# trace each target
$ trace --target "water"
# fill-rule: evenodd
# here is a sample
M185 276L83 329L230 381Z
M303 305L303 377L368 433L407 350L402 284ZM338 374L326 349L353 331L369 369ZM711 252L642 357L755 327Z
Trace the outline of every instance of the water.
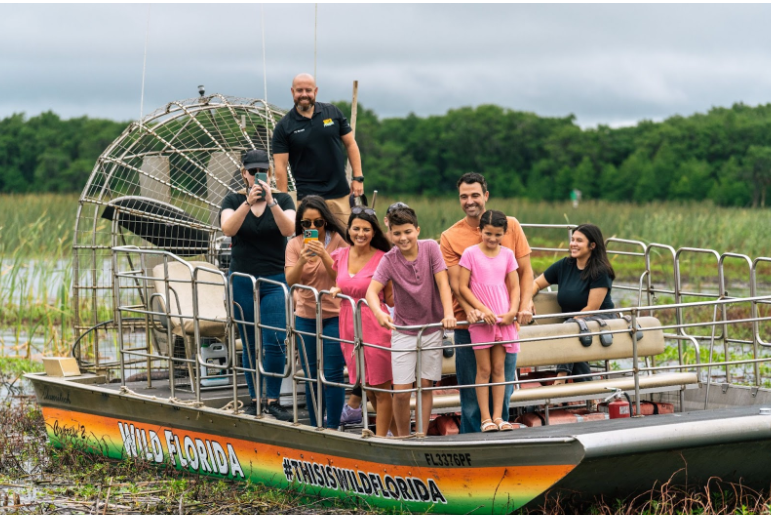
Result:
M30 357L37 361L41 360L48 340L42 336L34 334L30 335L25 332L7 328L5 329L0 329L0 356L4 356L8 357L15 356L26 357L28 345L31 348Z

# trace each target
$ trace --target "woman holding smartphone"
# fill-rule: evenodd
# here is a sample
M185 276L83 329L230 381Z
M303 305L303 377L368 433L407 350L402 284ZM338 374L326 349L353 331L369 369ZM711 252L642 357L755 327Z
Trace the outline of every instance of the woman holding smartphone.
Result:
M337 249L348 246L344 238L344 231L322 197L311 194L302 200L297 211L295 223L295 237L287 244L285 263L288 286L299 284L314 287L317 291L330 290L334 287L337 274L331 254ZM337 387L324 387L316 390L314 383L306 382L306 401L309 407L311 426L317 424L313 401L322 403L322 414L326 409L327 415L326 427L336 429L339 425L345 397L345 389ZM312 291L298 288L295 295L295 326L298 331L316 334L316 300ZM344 361L339 341L324 339L322 343L325 379L337 383L343 383ZM321 300L322 320L321 334L328 337L339 338L339 321L340 301L326 294ZM301 361L307 378L317 379L317 346L316 337L302 334L305 352L300 348ZM313 398L312 392L322 392L319 398Z
M287 193L273 193L267 183L267 174L270 166L267 153L261 150L251 150L243 156L241 174L247 188L238 192L229 194L223 199L220 220L223 233L232 238L232 253L230 271L248 274L256 278L265 278L285 284L284 266L286 238L294 233L295 205ZM286 322L285 297L281 286L263 283L259 287L260 299L260 318L262 323L274 327L284 327ZM262 334L262 365L267 372L283 373L285 365L285 332L263 329ZM236 276L233 280L233 298L235 319L254 324L254 305L252 283L247 277ZM291 413L280 405L279 400L282 378L265 377L263 394L266 399L265 411L280 420L291 420ZM242 363L244 368L256 369L256 331L253 325L237 324L243 345ZM246 371L246 380L251 398L257 402L252 373ZM252 404L243 410L248 414L256 415L256 405Z

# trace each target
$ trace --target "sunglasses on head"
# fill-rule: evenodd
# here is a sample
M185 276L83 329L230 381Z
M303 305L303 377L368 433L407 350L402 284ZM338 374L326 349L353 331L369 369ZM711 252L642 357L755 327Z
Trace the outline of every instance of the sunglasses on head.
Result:
M322 219L317 219L312 221L310 220L302 220L301 219L300 224L303 228L308 229L312 226L313 226L318 229L319 228L323 227L326 225L326 221Z
M351 211L352 214L357 215L363 213L364 213L371 216L376 216L376 212L372 209L371 208L359 207L354 207Z
M250 169L246 169L246 171L249 175L254 176L258 173L260 172L263 173L267 173L268 170L267 169L257 168L254 168Z

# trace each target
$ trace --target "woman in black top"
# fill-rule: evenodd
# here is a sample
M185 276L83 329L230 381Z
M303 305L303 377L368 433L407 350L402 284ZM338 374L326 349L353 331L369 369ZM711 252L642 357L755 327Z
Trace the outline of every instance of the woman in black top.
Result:
M599 228L592 224L584 224L573 230L570 246L570 257L566 257L552 265L534 281L533 295L552 284L559 284L557 299L563 313L604 310L614 308L610 294L615 273L608 259L603 237ZM557 367L558 377L592 373L587 362L563 364ZM615 312L604 315L592 315L597 318L616 318ZM575 382L590 380L592 378L577 378ZM563 384L565 379L557 379L554 384Z
M241 174L248 187L240 192L228 194L222 202L221 225L223 233L232 238L232 252L230 272L246 273L256 278L265 278L286 284L284 270L286 237L294 234L295 205L287 193L273 193L265 181L256 181L255 173L269 171L268 155L263 150L251 150L245 154ZM260 283L260 319L263 324L275 327L284 327L286 323L285 297L281 286L264 283ZM283 373L285 364L285 332L262 329L263 369L274 373ZM254 323L254 305L252 283L248 278L238 276L233 279L234 314L237 320ZM291 420L291 413L280 405L279 400L282 378L265 376L263 394L267 399L266 411L280 420ZM255 349L256 333L254 325L238 324L243 344L243 368L255 369L256 362ZM246 380L251 398L257 402L252 373L246 372ZM256 405L245 408L246 414L256 414Z

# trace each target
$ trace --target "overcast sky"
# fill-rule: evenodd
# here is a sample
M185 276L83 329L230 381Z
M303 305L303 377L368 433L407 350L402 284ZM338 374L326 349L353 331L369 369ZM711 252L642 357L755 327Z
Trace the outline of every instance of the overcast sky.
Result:
M382 117L441 114L452 108L489 103L548 116L575 114L581 126L630 124L642 119L660 120L676 114L685 115L739 102L755 105L771 100L771 5L466 5L462 4L380 5L318 4L318 100L350 100L352 80L360 80L359 102ZM50 109L66 118L85 115L126 121L139 118L144 47L148 21L147 4L17 5L0 4L0 119L18 111L31 116ZM145 115L170 101L197 96L197 84L205 84L207 93L263 98L262 20L260 4L155 4L150 7L144 110ZM295 73L314 70L314 5L264 5L266 35L268 101L284 108L291 107L290 82Z

